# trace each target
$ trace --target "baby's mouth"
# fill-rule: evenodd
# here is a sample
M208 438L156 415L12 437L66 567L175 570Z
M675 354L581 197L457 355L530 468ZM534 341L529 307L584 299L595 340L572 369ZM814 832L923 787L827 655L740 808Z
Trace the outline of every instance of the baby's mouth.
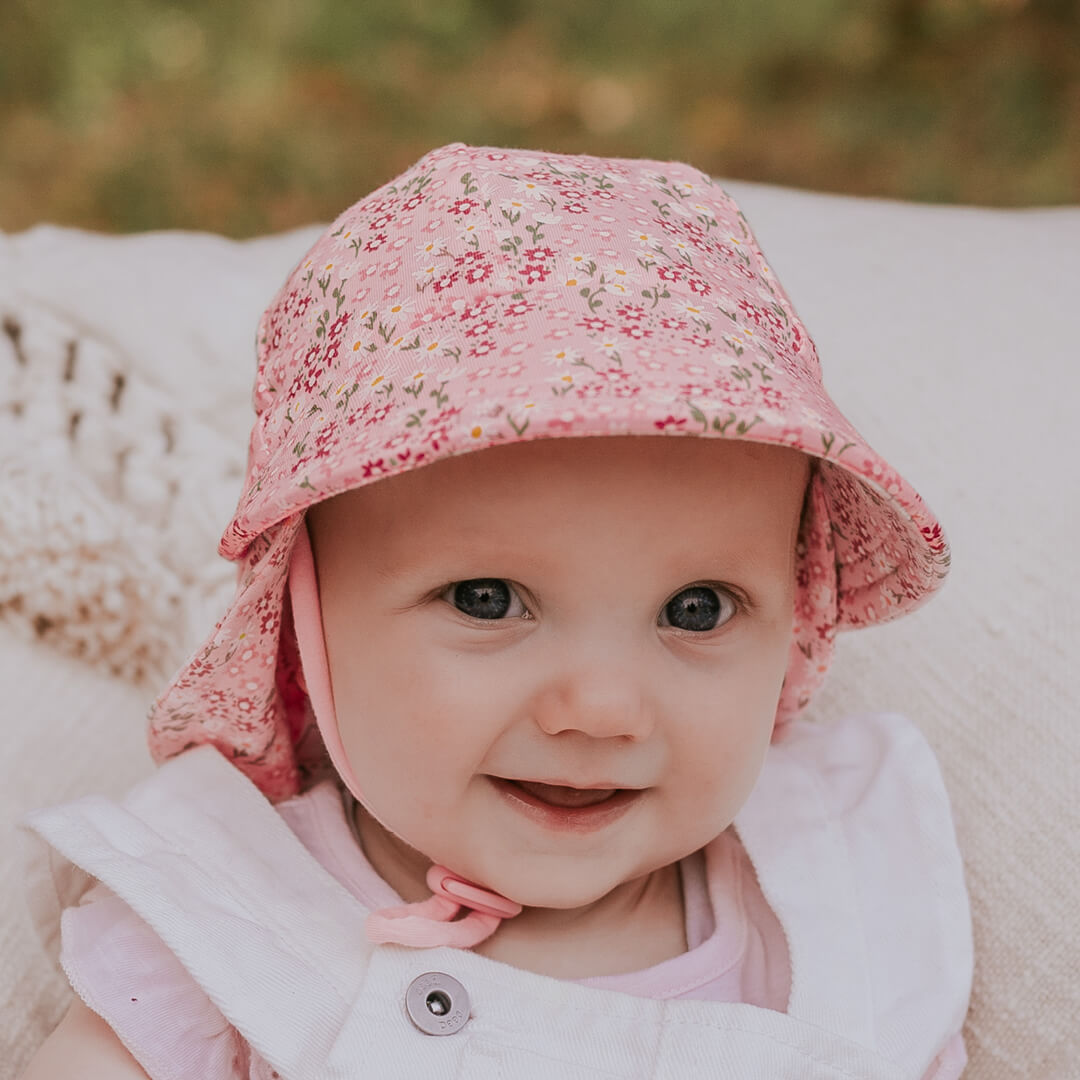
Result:
M583 789L524 780L507 781L543 802L556 807L575 809L597 805L610 799L619 789L612 788L602 789Z

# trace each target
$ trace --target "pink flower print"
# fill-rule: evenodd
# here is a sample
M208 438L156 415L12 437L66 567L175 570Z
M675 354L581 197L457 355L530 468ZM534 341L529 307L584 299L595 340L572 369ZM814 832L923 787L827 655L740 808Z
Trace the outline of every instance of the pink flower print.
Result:
M381 213L370 222L370 229L377 231L382 230L391 224L394 219L392 214L386 213Z
M510 378L514 378L522 374L525 369L525 365L520 361L516 361L500 369L496 373L496 377L501 379Z
M563 204L562 209L569 214L584 214L588 213L588 208L584 203L578 202L568 202Z
M486 297L472 306L466 306L462 312L461 318L466 321L483 315L491 309L492 305L490 298Z
M331 445L338 435L336 423L328 423L315 435L313 455L314 460L330 457Z
M431 447L432 450L438 451L443 442L447 441L450 437L451 430L448 424L433 424L424 429L422 440L423 444Z
M496 324L493 319L488 318L479 320L468 327L463 336L472 338L484 336L494 329Z
M382 449L386 451L392 451L403 445L409 441L411 437L408 433L401 433L399 432L386 441L383 445Z
M711 286L702 279L694 277L689 277L686 283L691 290L697 295L708 295L711 291Z
M619 332L634 340L643 340L652 335L652 330L646 329L635 322L634 324L626 325L619 327Z
M508 305L502 312L505 317L521 316L534 309L535 305L526 300L517 300Z
M762 314L765 320L776 330L782 330L784 326L783 320L776 313L773 309L767 307L762 309Z
M694 398L707 397L710 392L708 388L701 384L688 383L679 385L679 396L686 398Z
M388 471L385 463L385 459L381 457L377 459L370 459L363 464L362 471L362 478L370 478L374 476L381 475Z
M373 410L371 414L365 421L365 427L382 422L389 414L392 410L392 406L388 403L384 403Z
M595 332L603 332L614 325L597 316L586 316L576 324L579 326Z
M642 306L633 304L625 304L616 309L615 315L628 320L640 321L646 317L646 312Z
M940 524L936 524L931 527L927 526L923 526L920 531L934 554L940 554L945 550L946 544L944 538L943 531Z
M615 198L615 194L609 189L595 189L590 193L594 198L602 200L611 200Z
M340 352L341 344L340 340L331 342L328 346L323 356L323 362L328 366L332 365Z
M613 397L621 398L631 398L640 393L640 386L632 383L625 382L623 383L616 383L612 388Z
M470 356L479 358L491 354L496 348L495 342L492 339L488 338L478 342L469 348L468 353Z
M662 328L679 331L686 329L688 325L687 321L674 318L670 316L664 316L660 318L659 323Z
M759 388L758 392L761 398L769 407L777 409L783 408L785 403L785 398L783 393L779 390L773 387L764 386Z
M864 462L863 467L872 479L885 490L893 494L899 493L900 485L898 476L890 471L879 461L873 461L867 458Z
M681 275L679 271L669 266L657 265L657 276L662 280L675 282L681 280Z
M554 258L555 252L547 247L533 247L522 251L522 257L528 262L534 262L538 260Z
M712 340L699 334L692 334L681 339L698 348L706 348L710 347L714 344Z
M379 232L370 238L364 246L364 250L369 251L374 251L381 247L386 243L388 238L386 232Z
M436 294L452 286L459 276L459 271L455 270L444 270L439 276L433 279L433 289Z
M538 263L528 263L519 271L519 275L526 279L526 284L532 285L545 281L551 272L544 266Z
M222 689L212 689L206 692L205 700L208 706L215 708L227 705L227 694ZM265 616L263 622L263 631L268 632L272 629L276 628L277 623L275 614L275 618L273 626L267 627ZM213 670L212 667L204 662L200 669L193 674L197 676L206 673L202 669L203 665L208 670Z
M449 213L457 215L468 215L474 209L479 208L481 204L476 200L466 197L462 197L453 202L448 209Z
M490 257L487 252L471 249L453 257L454 265L459 266L469 263L469 264L488 261Z
M249 697L240 697L235 699L234 706L237 712L243 715L250 715L254 713L256 708L256 704L255 700Z
M663 420L654 421L654 426L658 429L662 431L672 427L679 428L686 424L686 418L676 418L670 414Z
M477 284L486 280L493 272L493 267L491 263L477 264L468 267L464 275L466 281L471 284Z
M585 400L601 396L605 391L605 385L598 381L585 384L575 383L574 391L578 399Z
M356 407L351 410L345 420L347 427L352 427L364 419L374 406L370 400L365 400Z
M332 322L328 331L328 338L332 341L338 338L342 333L350 321L351 316L351 312L345 311Z
M754 305L744 298L737 301L737 308L748 318L758 325L762 322L762 312Z
M303 316L313 301L313 297L309 294L306 294L297 301L295 314L298 318Z

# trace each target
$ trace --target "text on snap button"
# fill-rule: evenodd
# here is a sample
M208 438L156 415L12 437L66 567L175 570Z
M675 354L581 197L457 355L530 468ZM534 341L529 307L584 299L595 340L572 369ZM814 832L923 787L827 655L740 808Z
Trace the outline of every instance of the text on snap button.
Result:
M453 977L441 972L428 972L419 976L411 982L406 992L405 1006L410 1020L419 1030L428 1035L451 1035L460 1030L470 1018L470 1000L465 988Z

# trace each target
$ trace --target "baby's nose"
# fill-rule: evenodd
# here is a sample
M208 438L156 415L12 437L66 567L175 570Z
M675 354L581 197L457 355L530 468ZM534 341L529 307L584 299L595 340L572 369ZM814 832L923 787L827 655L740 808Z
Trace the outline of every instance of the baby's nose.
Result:
M655 725L655 718L643 692L641 680L625 661L620 663L583 663L554 681L537 703L535 720L542 731L551 735L570 730L576 730L595 738L625 737L640 742L650 735Z

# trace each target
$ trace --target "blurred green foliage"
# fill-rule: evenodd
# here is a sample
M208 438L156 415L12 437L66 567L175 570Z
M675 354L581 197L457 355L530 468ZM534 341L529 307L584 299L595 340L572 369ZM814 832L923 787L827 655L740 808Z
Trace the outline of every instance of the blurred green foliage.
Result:
M907 199L997 205L1041 205L1080 202L1080 4L1065 0L624 0L618 5L586 0L189 0L0 0L0 228L13 230L44 220L109 230L197 227L242 237L327 218L440 143L454 141L689 161L716 176Z

